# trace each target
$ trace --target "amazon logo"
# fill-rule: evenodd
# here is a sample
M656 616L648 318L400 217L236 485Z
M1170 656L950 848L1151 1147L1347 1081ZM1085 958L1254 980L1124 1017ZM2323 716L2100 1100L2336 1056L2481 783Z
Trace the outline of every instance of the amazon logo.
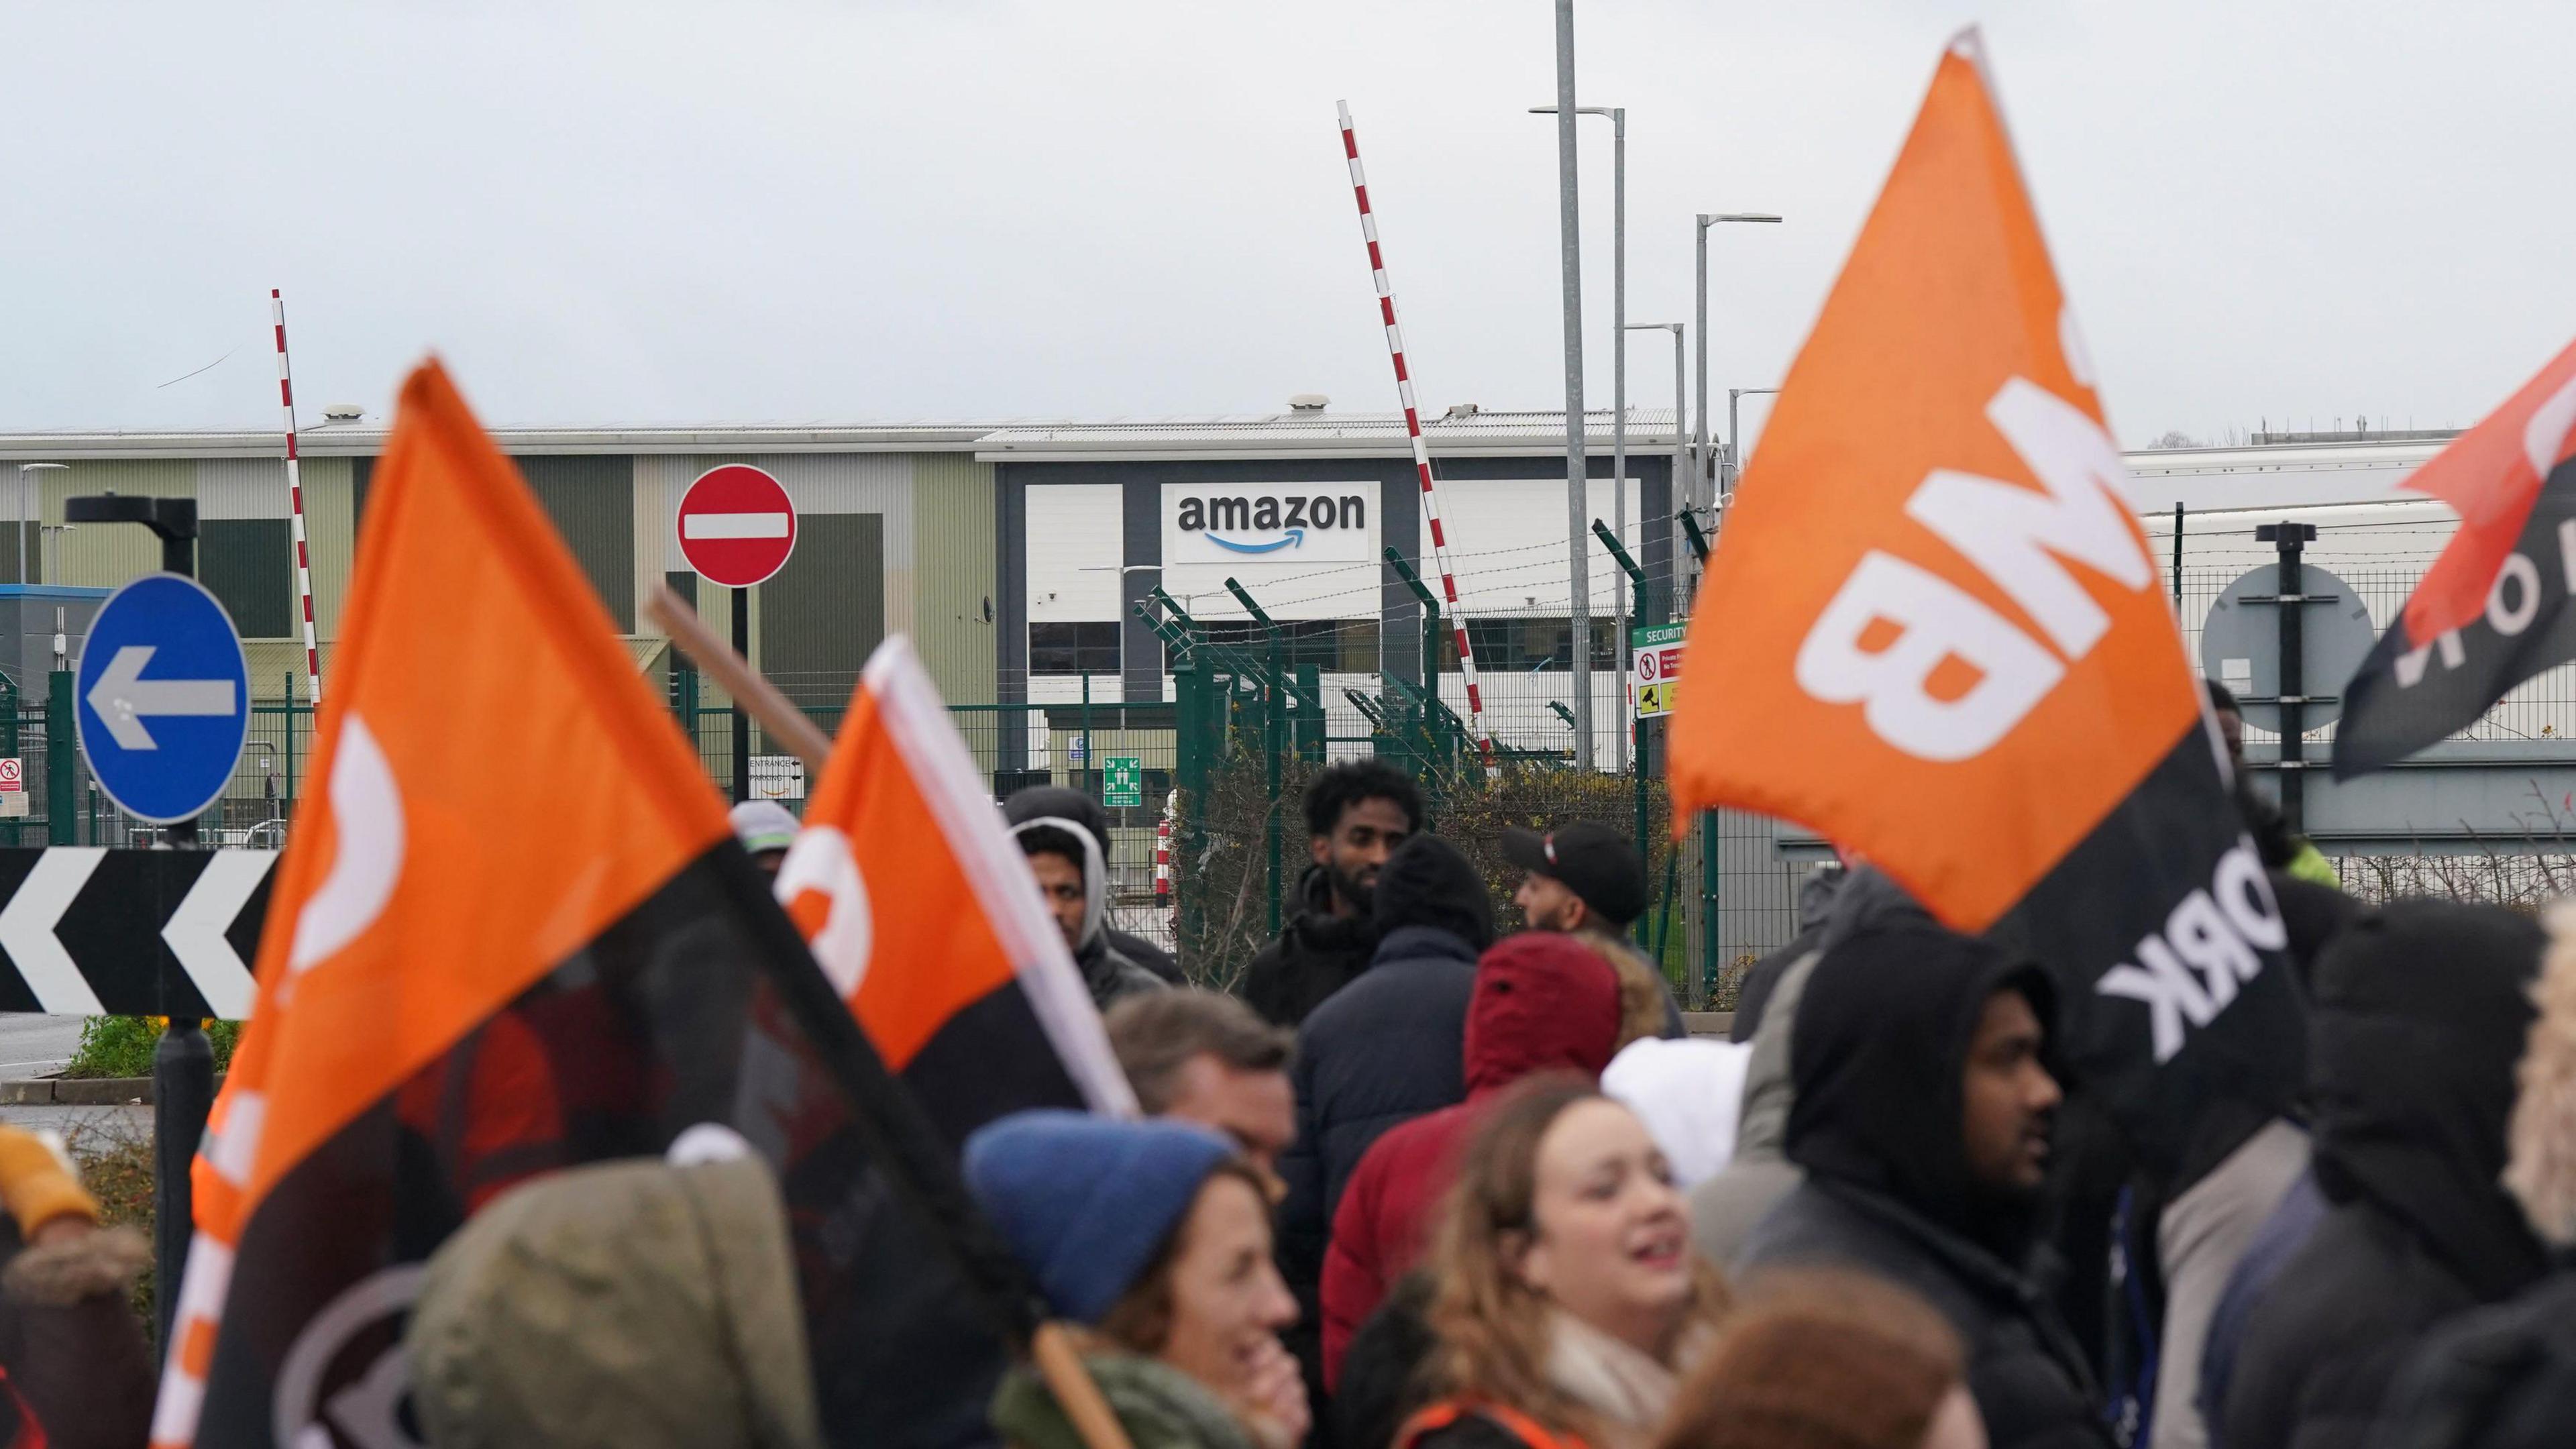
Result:
M1264 494L1186 495L1178 499L1175 526L1184 534L1198 534L1211 544L1234 553L1262 555L1302 550L1310 532L1367 529L1367 500L1363 494Z

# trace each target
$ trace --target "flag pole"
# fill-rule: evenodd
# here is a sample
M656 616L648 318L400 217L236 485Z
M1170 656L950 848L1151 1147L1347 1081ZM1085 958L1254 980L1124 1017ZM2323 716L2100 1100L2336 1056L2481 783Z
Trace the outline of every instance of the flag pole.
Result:
M691 605L665 584L646 599L646 615L666 630L672 641L703 673L715 679L772 737L785 745L819 776L832 749L829 738L702 620Z
M818 775L826 764L832 742L789 700L708 627L686 600L664 585L646 600L645 611L702 672L715 679L772 737L785 744ZM1025 1345L1032 1363L1088 1449L1133 1449L1132 1443L1081 1359L1064 1322L1048 1321L1034 1326Z

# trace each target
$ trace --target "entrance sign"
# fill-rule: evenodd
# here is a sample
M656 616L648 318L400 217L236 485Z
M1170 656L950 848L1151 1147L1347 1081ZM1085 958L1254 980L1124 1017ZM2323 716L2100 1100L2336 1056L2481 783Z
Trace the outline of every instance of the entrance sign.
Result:
M1104 760L1103 787L1103 805L1110 808L1140 808L1143 804L1143 771L1141 757L1129 756L1110 756Z
M729 464L709 470L693 481L682 497L677 516L678 543L686 560L698 575L720 586L738 588L756 586L773 576L792 555L798 526L793 505L780 481L763 469L743 464Z
M127 814L152 823L172 823L198 816L223 793L243 752L250 715L246 659L227 613L213 595L193 579L166 573L137 578L109 597L92 622L75 681L78 742L100 789Z
M804 799L806 795L806 768L803 759L793 755L754 755L749 760L751 798L769 800Z
M1687 624L1678 622L1647 626L1635 626L1631 628L1632 668L1635 714L1639 719L1669 715L1673 709Z

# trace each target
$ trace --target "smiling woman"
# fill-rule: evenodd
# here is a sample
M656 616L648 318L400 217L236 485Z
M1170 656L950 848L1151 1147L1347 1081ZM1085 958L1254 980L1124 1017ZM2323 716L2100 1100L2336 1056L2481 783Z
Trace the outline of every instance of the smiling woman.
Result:
M1527 1080L1506 1093L1470 1140L1424 1267L1434 1289L1426 1321L1436 1341L1426 1379L1439 1398L1414 1414L1395 1438L1397 1449L1555 1449L1568 1444L1614 1449L1645 1442L1672 1402L1678 1377L1704 1351L1727 1297L1720 1274L1691 1248L1682 1201L1663 1156L1636 1115L1577 1076L1551 1074Z

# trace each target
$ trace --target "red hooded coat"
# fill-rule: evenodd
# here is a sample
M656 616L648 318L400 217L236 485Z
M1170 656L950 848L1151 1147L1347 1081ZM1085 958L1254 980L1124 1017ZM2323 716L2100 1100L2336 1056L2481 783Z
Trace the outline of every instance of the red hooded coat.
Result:
M1526 1076L1551 1069L1570 1069L1596 1079L1616 1051L1622 1017L1617 974L1599 954L1565 934L1526 931L1489 948L1480 961L1465 1026L1463 1060L1467 1100L1390 1129L1368 1148L1343 1193L1335 1217L1321 1281L1323 1358L1328 1389L1337 1387L1347 1344L1393 1283L1419 1259L1432 1215L1454 1179L1457 1155L1495 1093Z

